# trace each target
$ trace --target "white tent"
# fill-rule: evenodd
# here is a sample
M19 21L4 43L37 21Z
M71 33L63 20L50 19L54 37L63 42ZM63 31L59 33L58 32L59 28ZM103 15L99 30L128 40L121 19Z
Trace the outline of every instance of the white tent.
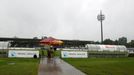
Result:
M127 51L127 48L123 45L101 45L91 44L87 44L86 47L89 51L119 51L123 52Z

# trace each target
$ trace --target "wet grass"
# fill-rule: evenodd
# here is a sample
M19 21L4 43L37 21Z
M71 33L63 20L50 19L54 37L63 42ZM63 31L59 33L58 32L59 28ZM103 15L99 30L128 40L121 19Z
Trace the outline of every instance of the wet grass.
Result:
M38 71L39 59L35 59L23 58L0 58L0 75L37 75Z
M77 68L82 71L88 75L134 75L134 58L89 58L85 59L77 58L68 58L66 59L62 59L65 61Z

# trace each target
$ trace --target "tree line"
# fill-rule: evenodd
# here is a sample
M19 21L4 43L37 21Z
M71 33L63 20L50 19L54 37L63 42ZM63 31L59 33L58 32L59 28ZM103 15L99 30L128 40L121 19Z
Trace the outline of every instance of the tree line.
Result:
M127 37L121 37L116 40L112 40L109 38L104 40L102 43L103 44L116 45L124 45L129 48L134 47L134 40L132 40L129 42L127 41ZM92 43L96 44L102 44L98 41Z

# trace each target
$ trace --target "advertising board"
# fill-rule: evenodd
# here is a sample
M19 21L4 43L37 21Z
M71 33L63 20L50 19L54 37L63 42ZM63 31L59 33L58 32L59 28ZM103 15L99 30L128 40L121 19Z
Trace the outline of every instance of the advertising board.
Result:
M36 55L38 59L39 57L39 51L32 51L20 50L9 50L8 55L8 57L14 57L27 58L33 58L35 54Z
M88 58L88 55L86 51L61 51L61 57L64 58Z

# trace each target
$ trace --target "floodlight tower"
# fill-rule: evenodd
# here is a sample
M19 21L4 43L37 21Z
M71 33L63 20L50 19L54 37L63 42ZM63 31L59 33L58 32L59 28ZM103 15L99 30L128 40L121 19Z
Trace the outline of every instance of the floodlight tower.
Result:
M105 18L105 15L102 14L102 11L100 11L100 15L99 13L97 17L98 21L100 21L101 25L101 43L103 43L103 23L102 23Z

